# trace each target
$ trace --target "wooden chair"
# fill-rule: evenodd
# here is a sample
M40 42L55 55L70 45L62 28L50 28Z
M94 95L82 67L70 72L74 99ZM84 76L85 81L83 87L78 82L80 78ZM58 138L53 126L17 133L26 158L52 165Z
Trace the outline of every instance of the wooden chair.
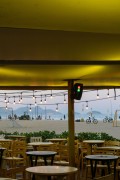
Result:
M120 151L119 149L116 153L116 154L119 158L118 157L116 168L117 176L118 180L120 179Z
M13 141L11 149L11 155L9 156L4 157L3 160L4 162L5 160L6 167L3 167L4 174L6 177L8 173L9 174L8 172L11 172L9 176L12 178L16 178L16 175L20 173L22 173L23 177L24 180L25 178L25 169L27 165L26 147L26 143L25 141L21 141L15 140L17 141Z
M6 148L6 149L3 154L3 158L5 156L10 156L11 151L12 141L4 141L2 142L1 140L0 145L0 146Z
M66 166L67 165L68 167L69 163L69 156L68 145L63 144L59 144L59 159L54 161L53 164L56 165L62 165Z
M68 145L60 144L59 147L59 156L60 156L58 161L54 161L54 164L57 165L69 165L69 149ZM75 163L76 167L80 167L80 160L79 145L77 144L75 144Z
M59 151L60 159L56 161L54 161L54 165L69 166L69 150L68 145L62 144L60 144L59 147ZM77 177L78 180L80 179L80 158L81 160L79 150L79 144L75 142L75 167L77 167L78 168Z
M80 156L80 160L81 166L80 164L81 168L80 166L81 170L82 175L83 174L84 168L86 164L85 156L87 155L87 144L82 142L81 142L79 146Z
M42 142L42 137L31 137L30 140L30 142Z
M53 151L57 152L57 153L54 158L54 160L58 160L60 158L59 151L59 144L55 143L52 144L48 146L44 145L41 145L37 147L37 151ZM42 158L38 158L37 163L39 165L44 165L44 160ZM51 163L51 158L48 158L47 162L48 164ZM34 159L33 162L35 161Z
M116 151L113 149L103 149L98 147L94 147L94 154L99 154L97 155L101 154L102 156L102 154L111 155L116 155ZM104 165L100 163L98 164L97 165L97 174L100 175L98 174L102 171L104 171L104 174L108 173L107 170L108 172L108 167L105 163ZM86 168L86 180L88 176L88 169L92 168L91 167L90 163L91 162L87 161ZM113 167L112 163L111 165L111 169ZM94 167L94 164L93 165Z
M115 140L116 141L110 140L109 141L105 141L104 146L120 146L120 142Z

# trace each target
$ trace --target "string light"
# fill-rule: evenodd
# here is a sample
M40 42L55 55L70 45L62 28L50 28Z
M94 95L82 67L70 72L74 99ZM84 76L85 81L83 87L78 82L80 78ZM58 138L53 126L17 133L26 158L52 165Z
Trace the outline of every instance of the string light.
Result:
M97 99L99 99L99 94L97 89Z
M4 101L6 102L7 101L6 98L6 94L5 92L5 97Z
M19 105L21 103L20 96L19 97Z
M66 103L65 93L64 96L64 103Z
M13 104L15 104L15 97L14 95L14 100Z
M53 98L52 93L52 89L51 92L51 100Z
M109 88L108 90L107 96L109 99Z
M33 91L31 91L30 93L32 94L28 95L27 93L27 95L22 97L24 91L22 92L21 93L19 96L14 95L16 96L11 96L8 98L9 93L3 93L3 97L4 97L3 101L4 101L6 97L6 101L8 105L9 103L9 98L14 98L14 103L12 104L16 104L15 99L17 97L19 97L19 102L20 100L19 104L23 99L21 98L26 97L24 98L29 97L33 95ZM90 102L98 100L104 100L108 98L108 97L110 98L114 98L115 101L116 99L116 98L120 96L120 95L116 95L116 89L114 88L113 87L114 95L112 96L109 95L110 89L107 89L107 97L99 98L99 92L98 94L99 88L97 91L97 99L95 98L88 101L87 100L88 104ZM55 93L56 96L64 96L64 102L62 103L58 103L58 105L60 104L64 104L66 100L66 95L68 95L64 92L58 92L60 93ZM42 100L42 96L46 97L45 98L45 100L47 96L51 97L51 94L53 98L53 92L51 89L51 92L49 94L45 95L45 94L43 95L39 95L39 97L41 96L41 105L43 101ZM79 101L81 102L74 102L77 103L83 103L87 101ZM49 104L49 103L46 105L52 105L57 103ZM88 92L90 91L86 91L84 92ZM34 92L38 92L36 91L34 91ZM40 103L38 104L37 102L38 106ZM19 93L21 92L16 92ZM44 106L44 103L43 104Z
M21 93L21 97L20 101L22 102L22 91Z

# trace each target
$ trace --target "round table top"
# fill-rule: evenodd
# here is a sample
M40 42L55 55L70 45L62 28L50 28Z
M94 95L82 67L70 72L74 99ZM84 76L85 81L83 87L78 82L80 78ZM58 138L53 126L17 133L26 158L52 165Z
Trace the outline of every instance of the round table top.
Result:
M26 152L27 155L36 156L50 156L58 154L56 153L58 152L50 151L30 151Z
M34 174L38 174L47 176L54 175L65 175L74 173L78 171L78 169L74 167L64 166L36 166L32 167L26 168L26 171Z
M106 142L103 140L84 140L83 143L96 144L97 142L97 144Z
M28 145L35 146L40 146L45 145L43 146L48 146L54 144L51 142L30 142L32 143L28 143Z
M6 148L0 147L0 151L2 151L6 150Z
M93 160L113 160L118 159L118 156L110 155L89 155L85 156L86 159Z

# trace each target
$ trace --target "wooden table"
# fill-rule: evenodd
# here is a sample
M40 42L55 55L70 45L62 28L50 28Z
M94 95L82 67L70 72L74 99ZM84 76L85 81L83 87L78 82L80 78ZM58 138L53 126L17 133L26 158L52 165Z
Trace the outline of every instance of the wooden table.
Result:
M45 140L53 143L65 144L63 143L67 142L67 139L63 138L54 138L50 139L47 139Z
M103 140L84 140L83 143L87 143L87 155L88 155L92 154L92 145L93 145L97 144L98 146L104 144L105 141Z
M108 169L109 175L111 170L110 169L110 164L112 160L114 163L114 180L115 180L116 172L116 165L118 157L119 156L109 155L89 155L84 157L88 160L90 160L91 168L92 179L94 179L95 178L96 170L97 163L100 161L102 162L102 164L106 163L108 167ZM95 164L93 167L93 162L95 162Z
M75 175L77 173L78 169L74 167L64 166L37 166L33 167L30 167L25 170L30 173L35 175L35 174L40 176L40 179L44 179L45 180L50 179L51 176L57 176L57 179L59 180L63 180L64 177L70 175L70 174L74 174ZM74 180L73 178L72 180Z
M37 161L38 157L43 157L45 165L47 165L47 158L51 157L51 166L53 163L54 157L57 153L58 152L50 151L30 151L25 153L30 157L31 165L32 167L33 165L33 157L35 157L35 166L37 166Z
M28 143L28 145L33 146L34 150L37 150L37 147L40 146L49 146L53 144L52 142L31 142L33 143Z

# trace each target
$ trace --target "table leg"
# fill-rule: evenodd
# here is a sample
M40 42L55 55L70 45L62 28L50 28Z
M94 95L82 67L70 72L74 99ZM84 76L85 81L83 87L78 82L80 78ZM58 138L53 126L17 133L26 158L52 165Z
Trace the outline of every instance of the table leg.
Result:
M2 163L3 150L1 150L0 155L0 168Z
M95 177L96 173L97 161L95 161L95 168L94 166L93 171L94 169L93 174L94 172L93 176Z
M91 167L91 171L92 179L94 178L94 171L93 166L93 162L94 161L90 160Z
M38 157L36 155L35 157L35 166L37 166L37 161Z
M52 156L51 159L51 165L53 165L54 156Z
M32 168L33 166L32 155L31 157L30 155L30 160Z
M32 177L32 180L35 180L35 175L33 173Z
M117 160L114 160L114 180L116 179L116 168Z
M44 162L47 167L47 160L45 156L44 157Z
M110 165L110 161L108 159L107 163L108 169L108 174L112 173L111 172Z

